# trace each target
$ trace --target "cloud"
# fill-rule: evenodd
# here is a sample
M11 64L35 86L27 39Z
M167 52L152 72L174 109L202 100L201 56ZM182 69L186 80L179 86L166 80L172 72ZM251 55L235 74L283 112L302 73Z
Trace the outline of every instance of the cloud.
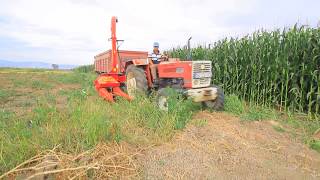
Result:
M1 0L0 15L0 37L11 38L15 41L21 42L25 50L0 51L0 58L9 58L14 57L20 60L30 58L49 61L57 63L82 64L87 64L92 63L94 55L109 48L111 43L107 41L110 35L110 20L111 16L115 15L119 17L118 30L118 38L126 40L121 49L142 50L150 50L154 41L159 41L162 49L166 49L175 46L184 44L189 36L193 36L193 43L195 44L214 41L220 38L250 31L256 27L256 25L251 27L253 20L248 20L252 16L258 14L257 9L262 12L261 7L261 2L257 0L190 0L180 1L165 0L161 1L139 0L119 0L115 1L95 0L19 0L7 1ZM249 23L249 24L235 22L236 17L242 17L247 20L239 19ZM269 20L266 17L264 21Z

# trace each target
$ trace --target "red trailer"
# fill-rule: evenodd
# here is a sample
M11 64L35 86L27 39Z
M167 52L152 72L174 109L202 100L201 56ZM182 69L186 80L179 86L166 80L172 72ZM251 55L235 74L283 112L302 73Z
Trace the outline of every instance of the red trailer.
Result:
M95 70L98 74L111 72L113 67L115 67L111 58L112 57L111 50L109 50L95 56L94 59L95 59L94 62ZM123 72L127 62L130 61L132 61L134 59L147 59L148 57L148 53L144 51L136 51L122 50L118 50L118 56L120 67L120 72Z

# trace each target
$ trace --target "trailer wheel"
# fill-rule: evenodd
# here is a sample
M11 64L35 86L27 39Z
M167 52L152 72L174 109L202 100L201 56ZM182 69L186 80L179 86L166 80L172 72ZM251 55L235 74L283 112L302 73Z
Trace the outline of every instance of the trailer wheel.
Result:
M218 111L220 111L224 109L224 94L221 88L217 86L213 86L216 88L217 88L217 94L218 94L216 99L215 100L207 101L206 101L202 103L204 107Z
M148 91L148 87L146 75L144 70L132 64L131 66L130 64L126 70L126 84L125 82L127 92L129 96L133 97L133 98L139 93L143 95L146 95Z

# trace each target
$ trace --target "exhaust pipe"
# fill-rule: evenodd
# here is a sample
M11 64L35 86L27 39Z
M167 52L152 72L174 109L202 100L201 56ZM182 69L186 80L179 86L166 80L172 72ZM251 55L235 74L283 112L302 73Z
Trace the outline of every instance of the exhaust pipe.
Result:
M193 37L189 37L187 45L188 51L187 60L191 60L190 61L192 60L192 55L191 51L190 42L192 38Z

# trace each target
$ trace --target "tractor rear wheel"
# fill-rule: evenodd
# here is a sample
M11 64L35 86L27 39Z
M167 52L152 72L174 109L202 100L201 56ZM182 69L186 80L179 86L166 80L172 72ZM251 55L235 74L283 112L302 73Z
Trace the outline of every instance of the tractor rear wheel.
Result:
M217 88L217 98L214 100L206 101L202 103L204 106L210 109L217 110L215 111L220 111L224 109L224 94L221 88L217 86L213 86L216 88Z
M137 94L139 94L146 95L148 91L148 87L146 75L144 69L138 67L132 64L131 66L130 64L126 70L126 89L129 96L134 98Z

